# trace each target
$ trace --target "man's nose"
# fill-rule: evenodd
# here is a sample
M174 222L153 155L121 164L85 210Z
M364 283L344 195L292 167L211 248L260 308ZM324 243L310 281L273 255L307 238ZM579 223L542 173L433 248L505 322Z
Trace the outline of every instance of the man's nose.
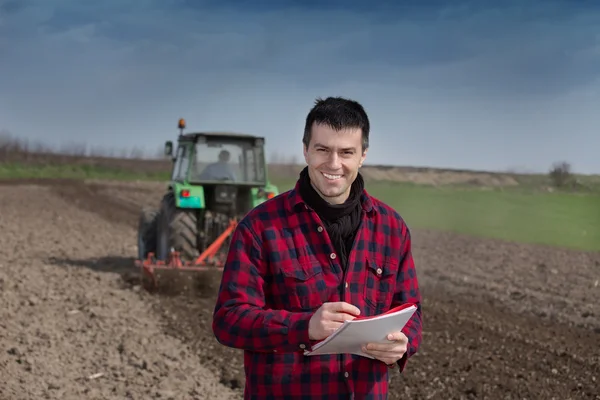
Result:
M341 168L341 160L337 152L330 152L330 155L328 159L328 167L334 170Z

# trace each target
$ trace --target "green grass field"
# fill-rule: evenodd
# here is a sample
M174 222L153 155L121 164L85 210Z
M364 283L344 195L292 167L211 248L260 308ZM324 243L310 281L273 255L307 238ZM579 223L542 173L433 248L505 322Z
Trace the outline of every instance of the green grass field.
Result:
M369 181L366 186L369 192L397 209L411 227L453 231L466 234L529 243L535 243L567 247L582 250L600 251L600 193L550 193L522 188L515 190L485 190L481 188L431 187L400 183ZM135 180L166 180L170 174L160 172L134 173L115 168L80 165L75 166L61 165L40 166L17 164L0 164L0 178L57 178ZM290 178L278 178L273 180L282 191L292 187L294 180Z
M502 239L512 241L559 246L588 251L600 251L600 193L551 193L525 188L507 190L474 188L444 187L433 187L391 182L374 181L365 183L369 193L394 207L402 216L410 227L451 231L470 235ZM288 179L276 179L275 182L282 190L293 186L294 182Z
M170 175L169 172L131 172L122 168L111 168L102 166L82 165L29 165L17 163L11 163L9 164L0 164L0 179L54 178L65 179L105 179L129 181L132 180L145 180L149 181L162 180L168 180Z
M535 243L568 247L584 250L600 250L600 194L588 195L561 193L551 193L470 189L417 187L406 185L373 183L370 187L371 193L387 202L402 214L409 225L414 227L447 230L478 236L484 236L527 243Z

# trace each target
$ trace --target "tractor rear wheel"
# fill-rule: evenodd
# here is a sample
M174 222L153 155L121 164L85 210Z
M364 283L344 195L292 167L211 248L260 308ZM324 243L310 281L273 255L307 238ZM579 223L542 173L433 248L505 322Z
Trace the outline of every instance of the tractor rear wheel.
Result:
M168 255L172 249L178 252L182 261L185 262L192 261L200 255L197 249L197 218L195 210L189 210L177 209L175 203L174 193L170 192L164 196L161 206L160 214L158 220L157 259L163 261L167 259Z

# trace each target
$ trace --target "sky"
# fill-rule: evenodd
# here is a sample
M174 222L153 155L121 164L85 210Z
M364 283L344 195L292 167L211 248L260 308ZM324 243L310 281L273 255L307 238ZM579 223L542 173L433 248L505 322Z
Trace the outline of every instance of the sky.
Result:
M267 0L214 1L210 0L0 0L0 129L20 138L43 141L58 146L74 142L113 148L141 147L154 154L166 140L176 140L178 118L186 118L189 131L215 130L251 133L266 137L267 154L284 154L303 162L301 141L305 117L317 97L342 96L360 101L368 112L372 127L367 163L543 173L556 161L568 161L575 172L600 174L600 2L580 0L451 1Z

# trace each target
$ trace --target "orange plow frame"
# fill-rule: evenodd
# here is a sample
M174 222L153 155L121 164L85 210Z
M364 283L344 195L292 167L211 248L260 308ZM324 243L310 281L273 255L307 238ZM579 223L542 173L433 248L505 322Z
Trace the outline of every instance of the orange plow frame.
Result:
M179 252L175 251L171 251L166 261L156 260L154 252L150 252L145 260L136 260L135 265L141 269L142 274L146 275L151 279L153 288L157 288L157 283L154 270L189 271L223 270L223 261L214 257L223 245L226 239L230 236L237 226L237 220L230 220L229 227L194 260L190 262L183 262L179 256Z

